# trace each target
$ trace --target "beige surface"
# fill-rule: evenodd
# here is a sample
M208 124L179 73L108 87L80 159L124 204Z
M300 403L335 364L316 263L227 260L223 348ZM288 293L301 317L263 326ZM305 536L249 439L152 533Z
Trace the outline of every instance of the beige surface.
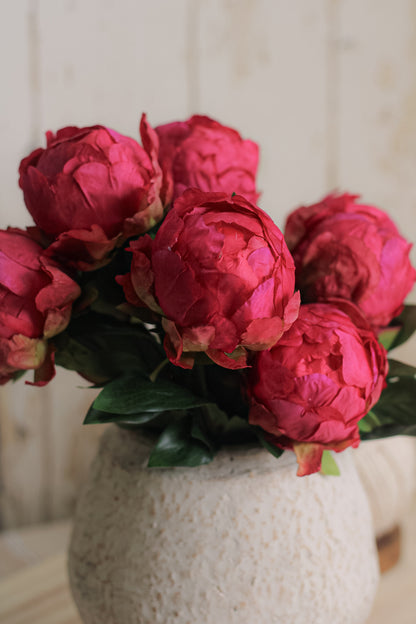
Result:
M416 620L416 499L413 504L402 525L403 537L402 555L398 565L382 576L376 600L372 614L367 624L415 624Z
M78 617L76 609L69 592L66 576L66 555L62 553L47 559L41 563L9 576L0 582L0 621L4 624L78 624L82 621Z
M81 624L68 589L66 573L66 557L64 546L67 542L70 527L69 523L62 523L12 533L14 538L10 541L10 533L0 535L0 559L2 566L0 573L0 623L5 624ZM372 615L366 624L414 624L416 611L416 500L403 525L403 553L400 563L392 570L382 577ZM49 553L48 558L42 559L42 553ZM32 559L32 565L27 565L28 557Z
M19 531L10 531L0 534L0 623L5 624L81 624L69 591L66 573L66 547L69 537L70 525L67 521L50 525L38 526Z
M97 394L97 390L87 389L88 383L72 372L60 369L52 384L44 388L37 388L25 385L23 380L0 389L0 471L2 486L0 490L0 529L13 528L21 525L58 520L71 514L80 486L86 474L102 430L101 426L83 427L82 422L87 410Z
M30 572L31 568L47 559L65 551L69 540L70 524L67 520L51 524L38 525L22 530L11 530L0 534L0 580L15 573L26 569Z

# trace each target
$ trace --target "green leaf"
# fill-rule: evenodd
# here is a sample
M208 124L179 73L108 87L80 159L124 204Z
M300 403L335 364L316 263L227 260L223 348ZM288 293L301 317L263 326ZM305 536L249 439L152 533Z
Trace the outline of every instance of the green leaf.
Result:
M65 368L76 371L87 378L101 384L121 375L127 370L137 370L145 374L151 373L166 357L163 347L158 343L158 339L142 326L121 323L116 320L107 318L95 313L88 313L72 321L67 330L53 339L56 349L56 363Z
M368 439L398 435L416 435L416 368L394 360L389 360L389 372L386 380L387 384L383 391L377 404L373 406L371 412L359 423L361 439Z
M400 331L401 327L389 327L384 330L378 334L378 340L387 351L391 350L392 346L394 343Z
M68 333L63 333L54 338L54 343L57 349L55 357L55 360L58 365L69 370L73 370L105 378L105 374L100 363L95 363L90 349L70 336Z
M13 374L12 381L12 383L14 383L27 373L27 370L19 370Z
M377 439L395 436L400 435L412 436L416 436L416 425L410 425L406 426L402 425L385 425L380 427L369 432L364 432L360 433L361 440Z
M257 427L257 431L256 431L258 439L262 446L274 456L274 457L278 458L283 454L284 450L276 446L269 442L265 436L265 432L261 429Z
M114 414L132 415L147 412L160 412L172 410L185 410L210 404L207 400L195 395L185 387L177 385L167 380L157 378L157 382L152 382L147 379L136 374L123 376L107 384L93 403L93 409Z
M392 359L388 359L389 369L387 377L387 382L391 382L392 378L403 377L416 378L416 368L412 366L399 361Z
M340 472L339 468L332 454L329 450L324 450L322 456L321 470L320 472L326 475L335 476L339 476Z
M228 422L224 430L223 437L225 443L230 444L252 444L258 442L258 437L252 426L244 419L234 415Z
M84 420L83 424L87 425L90 424L102 424L113 423L127 425L133 425L137 426L145 424L158 417L161 413L157 412L149 412L132 414L126 415L98 410L91 406Z
M164 221L160 221L149 230L147 231L147 235L148 235L153 239L155 238L157 233L161 226L163 222Z
M202 415L199 417L194 417L192 424L191 431L191 437L205 445L208 450L212 453L215 453L217 449L213 439L211 439L207 431L204 429Z
M249 406L243 390L246 384L245 374L240 370L230 370L216 365L204 366L204 373L206 380L208 393L213 397L215 402L230 418L235 415L247 421L248 419Z
M408 378L399 378L393 383L388 383L387 388L385 388L380 399L377 404L373 406L372 411L380 421L382 426L389 424L401 425L404 427L416 425L416 380Z
M399 327L399 331L396 336L393 342L390 346L390 350L391 349L395 348L407 341L416 330L416 305L405 305L403 311L399 317L392 322L397 323Z
M379 419L374 413L375 412L370 411L367 415L358 422L358 425L360 432L367 433L372 431L377 428L382 424Z
M162 432L156 445L153 449L148 462L148 467L165 467L184 466L193 467L209 463L214 459L214 452L210 450L204 442L194 437L192 432L194 424L192 417L189 416L179 421L171 424Z

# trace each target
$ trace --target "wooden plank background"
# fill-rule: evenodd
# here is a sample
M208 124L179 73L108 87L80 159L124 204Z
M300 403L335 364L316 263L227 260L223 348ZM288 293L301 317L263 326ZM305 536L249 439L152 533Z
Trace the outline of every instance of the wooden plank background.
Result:
M335 187L362 193L365 199L389 211L410 240L416 241L416 4L408 0L180 0L3 0L0 7L1 136L0 151L0 227L30 224L17 183L17 169L20 159L43 142L43 131L67 125L101 123L136 137L140 112L146 111L152 124L185 118L195 112L206 113L235 127L262 146L260 186L263 191L261 204L282 227L286 213L301 203L314 201ZM21 382L0 388L0 529L64 517L70 513L100 434L99 428L81 428L82 417L92 398L92 391L75 388L84 382L64 370L47 389L30 388ZM401 351L405 359L416 364L415 341Z

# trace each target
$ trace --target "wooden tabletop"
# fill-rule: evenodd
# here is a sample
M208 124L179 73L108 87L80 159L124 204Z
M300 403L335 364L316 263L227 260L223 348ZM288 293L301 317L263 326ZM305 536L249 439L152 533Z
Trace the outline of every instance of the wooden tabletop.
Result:
M16 531L9 531L0 535L0 624L82 624L71 596L69 589L66 570L66 552L71 524L67 521L43 526L38 526Z
M82 624L71 597L68 585L66 569L66 549L70 528L69 521L50 525L3 533L0 537L0 623L5 624ZM416 620L416 500L402 524L403 536L403 546L401 560L397 566L382 576L372 615L366 624L415 624Z

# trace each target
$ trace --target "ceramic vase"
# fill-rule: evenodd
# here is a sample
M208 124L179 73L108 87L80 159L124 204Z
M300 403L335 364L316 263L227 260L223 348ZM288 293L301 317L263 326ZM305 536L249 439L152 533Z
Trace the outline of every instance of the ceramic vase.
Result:
M135 433L112 426L105 434L77 509L69 556L69 572L72 591L84 624L335 624L364 624L370 613L378 582L379 570L368 501L357 473L352 453L348 450L336 456L341 473L339 477L318 474L297 478L295 455L286 451L278 460L260 447L229 447L221 451L212 463L196 468L150 469L146 467L150 449L149 440Z

